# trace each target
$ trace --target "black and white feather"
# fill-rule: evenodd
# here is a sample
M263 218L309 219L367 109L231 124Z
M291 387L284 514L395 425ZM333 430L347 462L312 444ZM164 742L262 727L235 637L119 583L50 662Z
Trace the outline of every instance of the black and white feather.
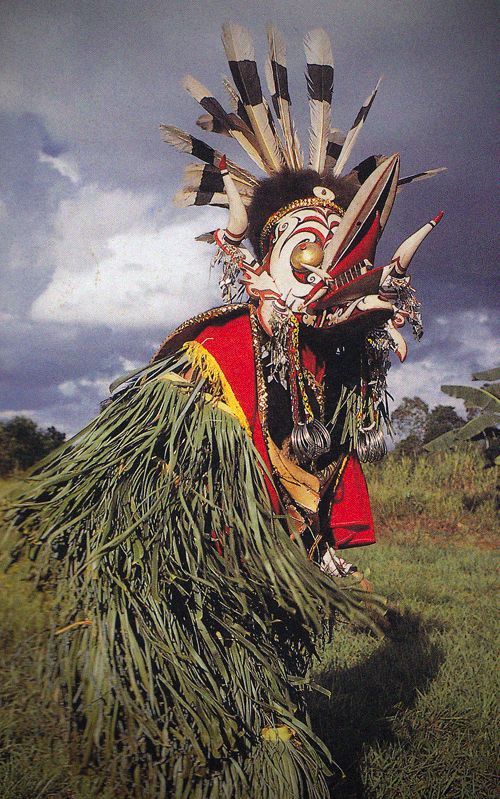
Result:
M238 25L228 23L223 26L222 40L233 79L240 96L257 142L261 157L265 164L265 172L276 172L283 168L284 164L276 137L269 122L268 110L263 100L261 84L257 69L253 44L248 31Z
M174 126L164 125L160 125L161 134L164 141L179 151L193 156L206 163L218 168L223 154L199 139ZM257 178L249 172L232 161L227 160L227 167L229 171L235 179L250 186L256 186L258 182Z
M447 170L447 167L440 167L412 174L399 179L397 184L399 189L408 184L421 181L432 177Z
M337 162L347 135L337 128L332 128L328 137L325 165L325 172L329 173L332 172Z
M269 48L269 54L265 67L266 81L272 99L273 107L281 127L284 141L284 150L287 166L294 171L303 168L303 160L300 145L291 114L291 100L289 92L285 42L280 32L272 26L268 26L267 32Z
M229 97L232 109L247 125L251 130L251 123L241 99L234 85L227 77L223 77L223 86Z
M334 77L333 55L329 38L325 31L321 29L314 29L306 35L304 42L307 66L306 76L309 99L310 118L309 141L309 168L313 169L321 174L324 170L331 123L331 111Z
M254 134L242 120L235 114L228 114L220 103L208 89L191 75L187 75L183 81L183 86L188 92L217 122L223 128L237 141L260 168L266 171L266 166L259 151L259 144Z
M382 78L380 78L374 90L367 98L360 109L347 135L333 170L333 175L339 177L351 153L360 132L362 128L378 91Z
M199 192L202 194L211 193L225 193L225 189L222 175L220 169L207 164L190 163L184 170L184 191ZM244 203L249 203L254 193L255 185L249 185L239 179L236 175L232 175L236 188Z

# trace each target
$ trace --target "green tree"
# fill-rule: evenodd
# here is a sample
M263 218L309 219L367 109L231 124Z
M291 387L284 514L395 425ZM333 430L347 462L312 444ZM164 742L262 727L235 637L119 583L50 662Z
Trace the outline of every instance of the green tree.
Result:
M52 426L43 431L32 419L20 415L0 424L0 475L4 476L16 471L23 471L27 469L59 445L65 441L65 435Z
M5 476L9 474L14 470L15 466L13 455L13 444L12 439L7 432L4 425L0 423L0 476Z
M422 444L430 441L440 435L456 429L463 425L464 420L457 412L453 406L447 405L438 405L430 411L426 422L422 440Z
M460 417L454 408L449 405L439 405L431 410L426 402L419 397L409 398L405 396L397 409L392 413L391 420L395 431L402 436L396 445L394 451L397 456L414 456L422 451L424 444L437 436L459 427L463 424L464 419Z
M473 374L471 379L487 381L480 387L444 385L440 389L445 393L451 396L463 399L471 417L464 425L442 434L426 443L425 450L432 451L446 449L468 440L476 441L481 440L485 442L485 454L488 465L500 464L499 442L500 438L500 386L498 382L500 378L500 367ZM471 415L475 408L479 413Z
M397 409L391 414L391 421L396 432L406 436L413 436L417 439L422 440L424 436L427 422L429 417L429 406L419 397L409 398L405 396Z

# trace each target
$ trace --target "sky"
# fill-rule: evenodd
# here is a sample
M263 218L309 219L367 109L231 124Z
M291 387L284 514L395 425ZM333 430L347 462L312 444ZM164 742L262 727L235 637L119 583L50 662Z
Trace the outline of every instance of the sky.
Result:
M243 24L253 34L263 80L267 22L273 22L286 36L294 115L305 146L308 122L302 39L310 28L322 26L331 35L335 64L333 125L346 130L381 74L385 78L346 170L373 153L401 153L402 175L444 165L448 172L402 190L378 248L376 265L385 264L402 240L443 208L446 217L423 244L412 264L413 283L423 304L425 336L418 344L406 333L411 350L405 364L394 363L388 380L395 407L403 396L420 396L432 406L453 402L438 389L441 384L467 382L471 372L497 365L494 258L496 228L494 173L495 3L478 0L339 0L299 2L295 0L178 1L118 0L5 0L0 5L0 286L0 419L22 414L72 434L94 416L114 377L147 362L163 338L186 318L221 303L209 245L193 241L196 235L225 223L221 209L175 209L171 203L189 159L161 142L158 125L167 122L199 135L195 121L201 110L180 86L183 76L190 72L224 101L221 79L228 71L220 38L220 25L227 20ZM204 138L247 167L237 144L209 134Z

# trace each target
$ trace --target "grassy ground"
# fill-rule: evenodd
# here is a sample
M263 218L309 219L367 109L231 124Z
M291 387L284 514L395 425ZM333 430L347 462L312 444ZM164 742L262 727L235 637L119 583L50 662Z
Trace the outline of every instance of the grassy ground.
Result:
M474 447L467 447L459 451L441 452L423 455L415 459L409 458L396 459L390 456L379 464L368 465L365 470L367 476L379 541L390 541L394 543L413 542L491 548L499 543L498 522L495 518L495 468L485 469L481 452Z
M495 729L496 683L495 623L492 602L495 585L494 565L490 552L410 544L406 545L384 545L362 552L357 562L370 566L373 582L390 600L385 637L381 641L343 625L325 654L319 670L320 681L333 692L331 702L314 700L312 710L320 735L329 743L336 761L347 775L337 774L331 784L334 799L449 799L490 798L494 796L495 748L499 729Z
M331 701L319 694L311 696L311 715L318 732L328 743L339 768L331 779L331 796L336 799L485 799L494 796L495 704L498 682L495 678L494 572L493 535L494 474L483 471L478 455L471 451L460 457L454 454L397 463L388 459L382 467L370 467L368 476L380 533L378 546L356 551L356 562L370 573L377 592L385 594L390 602L383 637L379 639L369 633L340 624L316 671L316 679L332 691ZM0 576L0 647L4 655L0 663L0 739L0 796L9 799L87 799L88 787L72 782L64 739L65 730L55 695L50 710L42 701L38 675L40 646L46 634L48 609L26 579L25 565Z

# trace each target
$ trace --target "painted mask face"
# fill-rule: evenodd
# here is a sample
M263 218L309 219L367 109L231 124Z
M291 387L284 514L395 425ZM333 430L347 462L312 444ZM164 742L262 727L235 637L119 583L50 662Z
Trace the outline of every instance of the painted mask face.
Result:
M276 226L266 262L267 269L284 304L294 312L302 312L308 300L313 294L317 297L326 291L326 285L324 281L325 267L323 263L325 246L332 238L341 220L341 216L329 207L312 206L293 210L281 218Z
M261 232L261 246L270 248L261 264L246 250L238 262L249 297L257 299L259 319L267 334L272 335L273 317L287 318L292 312L300 323L315 328L332 328L362 318L370 325L383 324L396 310L388 296L381 292L381 281L387 278L389 266L374 267L375 249L390 212L397 188L399 156L395 154L380 164L364 182L344 213L335 205L333 192L322 186L313 187L314 197L304 200L299 199L275 222L271 216Z

